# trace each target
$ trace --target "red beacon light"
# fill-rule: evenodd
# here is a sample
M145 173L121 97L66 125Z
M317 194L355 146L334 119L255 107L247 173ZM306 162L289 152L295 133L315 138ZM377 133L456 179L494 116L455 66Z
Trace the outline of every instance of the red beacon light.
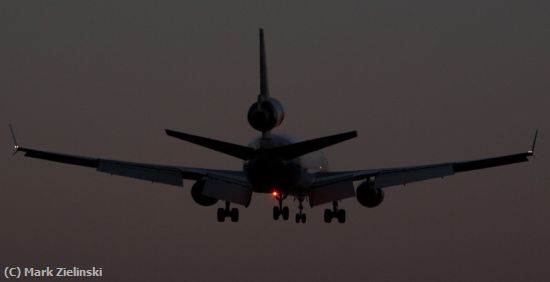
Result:
M273 197L276 198L280 195L279 194L277 191L273 191L272 194Z

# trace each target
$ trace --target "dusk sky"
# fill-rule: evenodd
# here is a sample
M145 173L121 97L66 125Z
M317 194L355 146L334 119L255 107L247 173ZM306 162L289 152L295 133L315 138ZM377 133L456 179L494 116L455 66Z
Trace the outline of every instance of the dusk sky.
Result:
M404 1L65 1L1 1L0 6L0 117L6 132L0 140L0 266L30 266L103 267L103 281L351 281L550 281L550 239L550 144L545 137L550 135L550 1ZM285 105L285 121L276 131L304 140L357 129L359 137L324 150L332 170L366 169L465 160L522 152L530 148L534 131L539 129L536 157L525 163L459 174L451 177L386 189L385 201L375 209L364 208L353 197L339 203L347 212L347 223L323 223L322 212L331 205L307 208L308 223L272 221L272 207L277 203L268 195L254 195L250 207L240 209L240 223L216 222L216 207L199 207L190 196L191 180L181 188L99 173L92 169L15 156L7 124L13 123L20 144L31 148L131 161L225 169L241 169L242 161L166 136L163 129L168 128L245 145L259 134L248 125L245 114L259 93L258 30L261 26L265 32L270 93ZM298 202L287 199L292 215L297 211Z

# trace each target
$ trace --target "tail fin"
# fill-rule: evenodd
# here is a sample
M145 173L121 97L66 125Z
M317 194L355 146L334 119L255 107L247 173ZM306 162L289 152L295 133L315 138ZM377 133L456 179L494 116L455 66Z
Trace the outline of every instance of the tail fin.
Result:
M265 50L264 35L263 30L261 27L259 30L259 38L260 60L260 89L259 102L260 102L264 101L262 100L269 97L269 93L267 73L266 56Z

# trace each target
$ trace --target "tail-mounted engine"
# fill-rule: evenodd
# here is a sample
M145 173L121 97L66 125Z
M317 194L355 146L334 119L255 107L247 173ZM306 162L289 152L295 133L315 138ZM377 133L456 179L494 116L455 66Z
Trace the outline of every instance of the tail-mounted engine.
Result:
M368 180L359 185L356 192L356 197L359 203L365 207L372 208L377 206L382 203L384 197L384 193L382 189L373 187L373 183Z
M255 129L262 132L266 132L271 130L281 124L284 118L284 111L282 106L280 102L273 98L268 98L263 101L254 103L250 108L248 112L248 121L251 126Z

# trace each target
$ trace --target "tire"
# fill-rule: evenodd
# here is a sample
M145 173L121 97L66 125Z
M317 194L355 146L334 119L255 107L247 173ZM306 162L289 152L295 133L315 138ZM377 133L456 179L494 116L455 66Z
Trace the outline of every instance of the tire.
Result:
M239 210L237 208L233 208L230 213L231 221L234 222L238 222L239 220Z
M300 223L300 215L297 213L295 217L295 219L296 223Z
M225 210L222 208L218 208L217 213L217 221L220 222L224 222L225 218Z
M301 218L301 222L305 224L306 222L306 214L304 214L306 213L302 214Z
M345 223L346 219L346 214L345 210L341 209L337 212L337 214L338 222L341 223Z
M330 223L332 221L333 215L331 210L329 209L325 209L324 214L324 220L326 223Z
M282 210L282 216L283 220L288 220L289 218L289 209L286 205Z
M274 207L273 208L273 218L274 220L278 220L280 216L280 212L278 207L276 206Z

